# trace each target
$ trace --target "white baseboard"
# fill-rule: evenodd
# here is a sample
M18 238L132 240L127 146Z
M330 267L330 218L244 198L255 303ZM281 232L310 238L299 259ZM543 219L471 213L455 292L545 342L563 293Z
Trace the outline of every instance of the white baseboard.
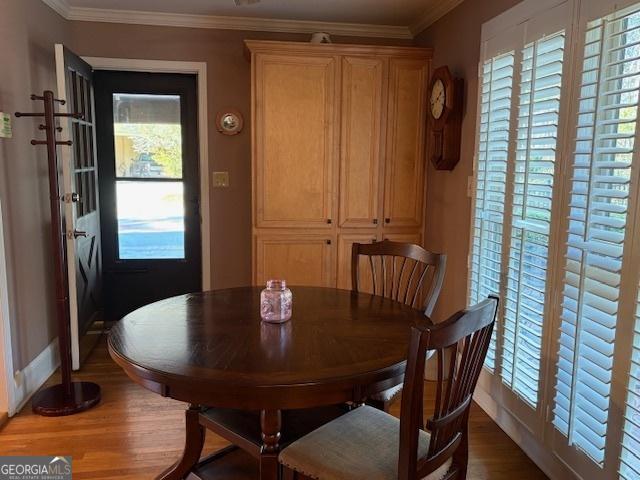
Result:
M487 414L525 453L551 480L581 480L574 471L568 468L566 464L553 454L548 447L532 435L530 431L523 425L506 409L502 407L485 391L481 388L476 388L473 396L474 400Z
M49 378L59 366L59 354L57 336L44 350L21 371L16 373L13 378L13 386L12 404L9 405L9 416L12 416L19 412L30 399L37 391Z

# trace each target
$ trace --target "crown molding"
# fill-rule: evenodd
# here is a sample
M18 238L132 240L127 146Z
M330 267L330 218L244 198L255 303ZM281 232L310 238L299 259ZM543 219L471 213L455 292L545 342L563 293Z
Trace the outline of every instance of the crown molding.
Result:
M312 33L320 31L326 32L336 35L411 39L412 35L408 28L404 26L374 25L349 23L308 21L260 18L183 14L122 10L71 7L66 18L70 20L164 26L195 28L201 28L292 33ZM48 2L65 0L44 0Z
M41 0L48 6L65 19L69 19L69 16L71 8L70 7L66 0Z
M436 2L434 7L426 11L424 15L408 27L412 37L416 36L463 2L465 0L441 0Z
M311 33L322 31L335 35L405 39L412 39L465 0L439 0L416 22L408 26L380 25L352 23L293 20L247 17L184 14L126 10L74 7L70 5L67 0L41 0L47 5L67 20L179 27L293 33Z

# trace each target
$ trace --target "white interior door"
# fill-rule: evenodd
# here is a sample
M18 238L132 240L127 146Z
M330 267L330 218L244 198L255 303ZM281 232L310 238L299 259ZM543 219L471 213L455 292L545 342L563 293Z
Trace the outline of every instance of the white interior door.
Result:
M65 104L60 106L60 111L70 113L82 113L82 118L73 118L61 123L63 137L72 140L72 145L60 147L65 197L65 227L67 238L67 267L69 283L72 364L74 371L80 367L83 344L90 348L92 341L82 341L97 320L101 320L102 304L102 269L98 188L93 85L93 72L91 66L61 44L56 44L55 50L57 77L58 98L65 100Z

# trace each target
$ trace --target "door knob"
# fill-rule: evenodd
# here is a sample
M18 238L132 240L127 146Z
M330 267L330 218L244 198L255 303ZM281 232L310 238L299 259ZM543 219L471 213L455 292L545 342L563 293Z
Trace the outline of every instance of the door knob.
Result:
M74 203L80 201L80 196L79 194L74 192L75 193L66 193L63 197L64 201L67 203Z
M70 239L74 239L80 237L88 237L88 233L86 231L82 231L74 229L73 231L68 231L66 236Z

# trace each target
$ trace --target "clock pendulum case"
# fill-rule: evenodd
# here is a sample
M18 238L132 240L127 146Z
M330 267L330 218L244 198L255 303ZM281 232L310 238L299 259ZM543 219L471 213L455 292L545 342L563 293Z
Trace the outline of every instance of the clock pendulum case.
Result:
M454 78L446 65L435 70L432 76L429 92L430 132L430 143L431 161L437 170L453 170L460 158L460 150L462 115L464 88L464 79Z

